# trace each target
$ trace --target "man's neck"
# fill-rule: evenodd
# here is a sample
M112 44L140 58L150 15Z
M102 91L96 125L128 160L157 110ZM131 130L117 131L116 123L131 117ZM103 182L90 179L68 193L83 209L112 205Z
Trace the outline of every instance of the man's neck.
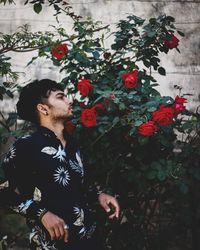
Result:
M54 132L56 136L62 143L62 145L65 141L63 133L64 128L64 124L63 122L57 123L59 122L41 122L40 125L49 129Z

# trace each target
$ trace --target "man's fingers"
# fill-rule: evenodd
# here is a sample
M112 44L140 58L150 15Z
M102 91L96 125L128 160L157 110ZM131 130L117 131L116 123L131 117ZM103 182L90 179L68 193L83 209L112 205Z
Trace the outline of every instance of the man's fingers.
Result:
M64 238L65 232L65 230L63 226L61 226L63 225L59 226L60 236L60 238Z
M69 233L67 229L65 229L64 232L64 238L63 238L65 242L68 242Z
M52 227L52 229L48 229L49 235L50 233L51 240L54 240L55 238L55 233L53 229Z
M102 205L106 212L110 212L111 210L109 206L107 206L109 205L105 203L103 204Z
M55 234L55 238L58 239L62 238L61 237L61 236L60 232L59 227L55 227L54 230Z
M112 218L116 217L116 213L115 213L111 215L110 214L109 219L114 219Z
M113 217L119 218L119 212L120 210L118 202L117 203L116 199L112 199L110 202L111 205L115 211L113 211L115 212L108 217L111 218L115 218Z

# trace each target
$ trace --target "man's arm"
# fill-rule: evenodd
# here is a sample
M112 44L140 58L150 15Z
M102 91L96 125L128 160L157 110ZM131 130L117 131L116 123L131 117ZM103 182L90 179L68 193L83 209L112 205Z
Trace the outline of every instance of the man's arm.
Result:
M45 205L41 200L35 200L33 196L35 188L33 172L30 166L31 157L30 152L30 146L28 142L21 139L11 147L4 160L2 166L4 172L7 185L0 189L0 207L6 207L24 216L41 222L50 234L52 240L63 238L66 242L68 238L68 231L65 222L60 218L56 215L46 210Z

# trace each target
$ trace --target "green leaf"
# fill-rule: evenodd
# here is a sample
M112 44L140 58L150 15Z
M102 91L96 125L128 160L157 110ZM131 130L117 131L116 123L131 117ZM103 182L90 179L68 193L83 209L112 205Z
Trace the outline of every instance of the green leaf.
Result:
M187 194L189 190L189 188L187 184L183 182L181 182L179 186L180 190L183 194Z
M191 129L193 126L193 124L189 121L190 122L185 122L182 126L183 130Z
M0 86L0 94L3 94L1 95L5 94L6 90L3 86Z
M164 75L166 75L166 72L164 68L163 67L159 67L158 70L159 74Z
M160 181L164 181L166 179L167 175L166 171L164 169L160 169L157 173L157 177Z
M134 122L134 126L136 127L140 126L143 122L144 121L138 120Z
M149 140L149 138L147 137L139 137L138 140L139 144L142 145L147 144L147 143Z
M42 5L39 3L35 3L37 4L34 4L33 8L36 13L39 14L40 13L42 9Z
M119 117L115 117L112 123L113 123L113 126L117 124L120 120L120 118Z
M12 92L9 90L7 90L6 93L10 98L13 98L14 97Z
M149 21L150 24L156 24L156 18L150 18Z
M146 110L149 112L153 112L158 109L157 108L157 107L151 107Z
M153 170L149 171L146 175L147 179L153 180L154 178L155 180L155 178L157 174L157 172Z
M92 53L95 59L99 59L100 55L98 51L96 51L92 52Z
M183 36L184 38L185 34L183 32L179 31L177 31L179 35Z
M154 31L150 32L146 35L151 38L155 36L156 36L156 32Z
M166 16L166 19L170 21L171 22L175 22L175 18L171 16Z

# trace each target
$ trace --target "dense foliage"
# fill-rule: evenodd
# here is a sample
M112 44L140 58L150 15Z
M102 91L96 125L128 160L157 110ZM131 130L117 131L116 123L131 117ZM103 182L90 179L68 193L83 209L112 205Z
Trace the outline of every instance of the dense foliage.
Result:
M169 53L175 49L179 52L178 46L180 37L184 34L176 29L173 17L164 15L151 19L147 21L133 15L129 16L118 22L116 32L110 31L108 26L103 27L100 22L95 22L90 19L85 20L72 12L70 7L67 3L64 12L74 20L73 34L69 36L65 29L55 27L55 32L43 32L31 33L26 25L12 35L0 34L0 71L2 78L0 89L0 96L2 100L8 96L12 99L14 90L20 91L20 87L16 84L17 74L12 69L7 52L38 50L38 56L33 58L29 64L43 56L51 62L65 75L61 82L66 87L68 92L74 98L74 118L66 123L66 129L78 139L84 152L86 164L95 172L93 178L108 191L117 195L122 209L120 220L108 223L101 212L99 216L102 226L102 235L106 238L107 249L144 249L163 250L175 246L179 249L193 249L198 249L199 245L198 232L198 221L199 203L197 199L200 178L199 159L200 154L199 145L199 113L187 110L188 97L181 92L181 87L175 85L176 97L162 96L156 88L159 84L152 75L152 70L164 76L166 72L160 59L162 53ZM28 132L30 126L26 123L22 125L18 123L16 113L14 112L8 115L1 113L1 143L5 143L10 136L16 137ZM42 9L43 1L30 1L34 5L34 9L38 14ZM61 1L49 1L50 5L56 2L57 16L63 9L59 5ZM105 41L109 36L110 42L110 47L105 47Z

